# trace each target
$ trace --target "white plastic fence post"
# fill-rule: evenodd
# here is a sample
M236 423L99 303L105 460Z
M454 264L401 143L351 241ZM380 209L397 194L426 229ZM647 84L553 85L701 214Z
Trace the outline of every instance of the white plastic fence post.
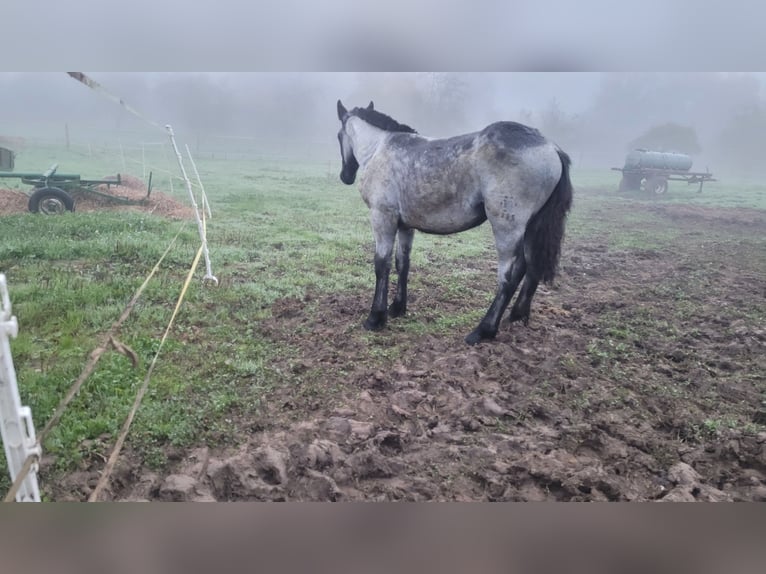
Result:
M186 151L198 182L199 186L200 186L203 203L203 207L206 208L207 214L208 212L208 217L212 218L212 215L203 184L195 163L190 151L188 145L185 145Z
M198 227L200 237L206 264L206 274L203 280L211 280L217 285L219 280L212 274L211 265L207 245L206 232L202 221L199 214L199 210L196 202L194 198L191 182L188 177L183 164L183 160L176 144L174 133L171 125L166 125L167 130L181 171L190 197Z
M20 470L29 456L35 456L38 460L41 455L41 447L37 444L30 408L21 406L14 366L10 349L9 339L17 336L18 328L17 318L12 315L5 274L0 274L0 296L1 301L0 312L0 429L4 446L7 464L12 482L14 482ZM39 465L35 461L16 494L16 502L40 502L40 497L36 473Z

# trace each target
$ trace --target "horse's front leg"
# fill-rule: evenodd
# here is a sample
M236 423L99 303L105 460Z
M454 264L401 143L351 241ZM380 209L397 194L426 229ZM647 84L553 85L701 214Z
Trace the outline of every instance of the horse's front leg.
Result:
M388 310L388 288L391 265L391 258L397 230L397 217L389 212L374 209L371 214L371 220L376 247L374 261L376 280L375 292L369 316L364 323L364 327L368 330L375 331L383 329L386 325Z
M414 230L402 227L398 231L398 236L396 256L396 268L398 276L397 292L394 300L389 308L389 315L392 319L406 314L407 304L407 290L408 276L410 264L410 256L414 235Z

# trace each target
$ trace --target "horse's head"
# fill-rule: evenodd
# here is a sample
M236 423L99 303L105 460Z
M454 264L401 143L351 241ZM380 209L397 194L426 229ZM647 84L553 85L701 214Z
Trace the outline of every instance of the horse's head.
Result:
M354 154L352 139L349 135L346 130L347 121L350 116L349 112L343 105L339 99L337 105L337 109L338 117L342 124L338 136L340 146L342 162L342 169L340 174L340 178L343 183L350 185L354 183L359 166ZM373 109L374 105L372 100L367 109Z

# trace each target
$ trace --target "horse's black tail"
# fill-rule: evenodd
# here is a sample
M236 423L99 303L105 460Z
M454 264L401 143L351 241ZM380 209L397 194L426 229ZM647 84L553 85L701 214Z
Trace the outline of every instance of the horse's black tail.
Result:
M557 150L563 167L560 179L550 197L540 210L529 220L525 233L525 255L528 271L544 282L551 283L556 275L562 242L565 230L565 221L572 204L573 190L569 174L570 158L563 150Z

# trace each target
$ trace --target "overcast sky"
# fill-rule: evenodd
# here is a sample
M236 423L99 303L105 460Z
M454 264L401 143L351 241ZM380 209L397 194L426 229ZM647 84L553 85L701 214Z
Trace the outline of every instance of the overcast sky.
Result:
M361 91L357 87L365 75L381 75L377 73L323 73L201 72L187 73L85 72L106 88L140 110L157 113L156 121L168 121L161 116L172 115L174 108L183 107L184 101L159 101L153 90L166 83L198 80L202 77L208 78L211 83L232 94L245 98L254 97L265 91L275 91L282 85L287 91L292 84L310 84L319 90L315 95L317 99L329 99L332 105L335 98L347 98ZM3 124L16 126L23 123L46 123L72 117L90 123L106 121L123 114L112 102L91 92L62 72L21 73L0 71L0 103L4 112ZM462 76L475 92L471 96L478 106L491 106L503 113L514 113L523 109L536 110L556 98L562 110L571 113L582 113L593 101L605 75L600 72L545 73L539 72L494 72L490 73L467 73ZM764 83L766 73L750 73ZM380 99L383 95L370 92L363 96ZM364 103L348 101L351 106ZM417 118L407 118L416 124ZM186 94L192 100L195 94ZM674 74L682 78L684 73ZM385 100L379 103L385 108Z
M343 69L380 69L569 70L604 70L765 69L766 37L762 32L766 9L762 0L732 0L714 2L695 0L642 0L636 3L610 0L471 0L460 3L440 0L389 0L369 3L358 0L260 0L256 3L242 0L133 0L124 3L99 0L24 0L3 3L3 43L14 56L6 59L7 67L55 69L73 61L88 69Z
M343 98L351 106L365 104L347 99L356 95L370 99L378 99L380 108L386 109L385 94L359 87L367 77L382 76L377 73L206 73L113 73L85 72L114 94L158 122L171 122L178 119L178 111L200 95L202 88L215 87L239 100L251 99L255 114L261 98L271 94L275 98L288 94L298 86L311 86L316 100L323 102L330 122L334 120L334 99ZM65 121L112 128L115 119L126 115L116 104L81 85L62 72L44 73L0 73L0 104L5 113L3 124L16 130ZM585 109L598 90L601 73L574 73L556 74L515 72L511 73L469 73L462 76L469 86L472 102L487 109L487 116L493 115L492 107L506 114L525 109L535 110L555 96L564 110L574 113ZM174 84L181 86L186 81L190 91L162 95L162 89ZM208 114L215 115L217 111L212 102ZM396 90L395 86L384 79L387 89ZM409 116L408 121L416 124L418 118ZM126 117L123 125L130 125L132 118Z

